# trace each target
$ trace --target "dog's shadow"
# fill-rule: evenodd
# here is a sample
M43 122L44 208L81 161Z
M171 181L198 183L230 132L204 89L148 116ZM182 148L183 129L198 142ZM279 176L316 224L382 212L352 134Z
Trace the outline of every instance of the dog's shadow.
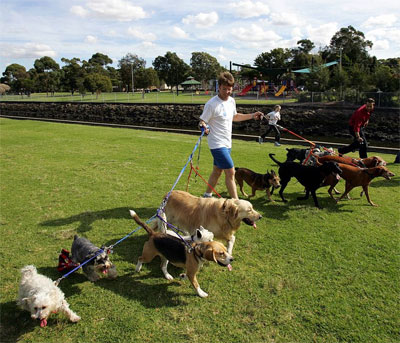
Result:
M2 323L0 333L0 342L17 342L21 336L27 333L32 331L39 325L39 321L32 320L29 312L24 310L20 309L16 302L17 301L8 301L10 302L1 303L0 319Z
M74 223L78 223L77 232L82 233L92 230L92 224L98 220L117 219L130 219L129 211L133 207L119 207L117 208L108 209L97 211L86 211L69 217L50 220L40 223L41 226L64 226L69 225ZM157 208L134 208L143 217L149 217L153 216L156 212Z
M191 297L196 295L195 291L191 288L187 287L188 280L179 280L178 276L172 281L166 280L161 272L159 259L155 259L152 263L144 265L140 273L135 272L134 269L130 272L120 275L114 280L102 279L96 282L96 286L101 287L126 298L140 303L147 308L174 307L189 304L181 298L182 295ZM185 287L185 294L173 291L179 287ZM171 273L176 276L178 272L174 270L173 266L167 267Z
M261 213L265 218L271 218L281 220L289 217L288 213L290 213L295 207L298 208L299 206L310 207L316 209L312 196L310 195L309 199L305 200L297 200L298 197L304 196L304 193L295 192L293 193L284 194L287 201L285 204L281 199L278 194L279 199L274 199L274 202L270 202L266 197L262 197L251 199L251 201L255 209ZM330 212L352 212L349 210L344 209L337 205L335 201L328 196L320 196L323 194L317 194L318 201L321 209Z

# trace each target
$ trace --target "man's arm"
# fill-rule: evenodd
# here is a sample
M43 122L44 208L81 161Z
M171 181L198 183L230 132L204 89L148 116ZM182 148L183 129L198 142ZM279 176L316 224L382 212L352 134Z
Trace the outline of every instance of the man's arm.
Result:
M260 119L264 116L262 112L257 111L257 112L246 114L238 113L233 117L233 121L236 122L244 121L252 119L257 120L262 120Z

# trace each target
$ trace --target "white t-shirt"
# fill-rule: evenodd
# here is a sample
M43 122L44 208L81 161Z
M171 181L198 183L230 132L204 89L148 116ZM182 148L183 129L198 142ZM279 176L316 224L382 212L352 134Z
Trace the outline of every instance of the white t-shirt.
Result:
M210 129L208 136L208 144L210 149L215 149L223 147L231 148L232 144L231 135L232 137L232 127L233 117L237 114L235 101L231 96L225 102L216 95L207 102L200 117L205 123L209 125Z
M265 116L267 117L269 121L268 124L271 125L276 125L278 121L279 120L281 119L279 110L278 112L273 111L269 113Z

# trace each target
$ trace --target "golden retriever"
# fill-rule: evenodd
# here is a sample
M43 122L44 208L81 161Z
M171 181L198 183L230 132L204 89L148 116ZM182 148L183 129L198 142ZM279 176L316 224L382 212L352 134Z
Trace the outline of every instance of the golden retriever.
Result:
M183 191L172 191L165 207L165 214L167 222L176 226L180 229L192 234L201 226L214 233L216 239L227 241L227 249L229 254L232 254L233 247L235 240L235 233L239 228L242 221L251 226L256 227L255 222L262 218L261 214L254 210L252 205L249 201L237 199L211 198L200 198ZM163 226L161 220L157 220L159 228Z

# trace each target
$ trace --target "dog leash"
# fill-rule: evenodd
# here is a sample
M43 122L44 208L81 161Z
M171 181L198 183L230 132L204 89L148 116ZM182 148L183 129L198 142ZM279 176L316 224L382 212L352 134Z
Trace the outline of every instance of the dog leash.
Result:
M157 213L157 215L156 216L175 232L178 236L179 238L187 247L188 252L190 253L192 250L193 249L191 245L186 241L184 239L179 233L179 232L184 233L183 230L180 229L176 227L172 224L171 224L166 221Z
M205 133L205 130L202 126L201 130L201 134L190 155L188 159L178 176L176 180L171 189L167 195L163 200L159 208L159 210L161 210L163 211L165 207L172 192L173 191L184 172L187 166L193 159L194 154L201 142L201 140Z

